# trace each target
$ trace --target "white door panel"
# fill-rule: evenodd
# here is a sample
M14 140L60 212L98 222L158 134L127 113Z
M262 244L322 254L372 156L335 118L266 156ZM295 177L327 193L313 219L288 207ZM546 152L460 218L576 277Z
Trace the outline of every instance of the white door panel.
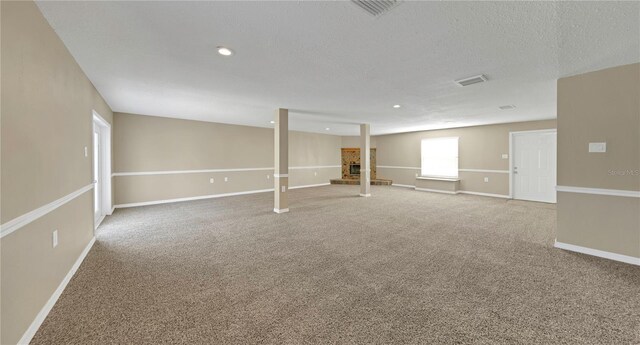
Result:
M518 199L556 203L556 142L557 136L555 131L545 131L543 132L531 132L513 133L512 147L513 157L513 164L512 168L513 176L513 198Z

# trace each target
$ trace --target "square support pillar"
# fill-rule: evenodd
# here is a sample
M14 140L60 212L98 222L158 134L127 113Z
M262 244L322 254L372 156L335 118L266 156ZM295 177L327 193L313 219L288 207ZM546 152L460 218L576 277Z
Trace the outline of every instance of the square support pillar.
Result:
M283 108L277 110L275 119L274 138L274 208L274 212L279 213L284 213L289 211L288 204L288 117L288 109L281 109Z
M371 196L370 191L370 174L371 170L370 159L370 124L361 124L360 127L360 196L367 197Z

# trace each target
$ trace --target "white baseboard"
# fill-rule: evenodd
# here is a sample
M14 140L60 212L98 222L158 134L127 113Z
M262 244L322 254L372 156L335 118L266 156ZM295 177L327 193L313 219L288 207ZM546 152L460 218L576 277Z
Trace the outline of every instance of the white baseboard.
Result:
M449 194L454 195L458 193L451 191L439 190L435 189L421 188L415 187L416 192L417 191L434 192L438 193Z
M412 189L416 187L413 185L397 184L392 184L392 186L407 188L412 188Z
M603 251L586 247L579 246L556 241L554 247L561 249L604 258L612 260L640 266L640 258L619 254Z
M98 221L94 224L94 230L98 228L102 222L106 217L106 215L102 215Z
M510 199L510 196L508 195L495 194L478 192L468 191L458 191L458 193L463 194L467 194L474 195L491 197L500 198Z
M108 214L108 215L112 215L115 210L115 206L113 206Z
M304 188L317 187L330 185L330 183L323 183L319 184L306 185L298 186L293 186L289 187L290 191L292 189L299 189Z
M19 344L28 344L31 340L63 292L69 282L74 275L89 252L95 242L95 237L93 237L84 249L76 261L53 294L37 315L18 343Z
M201 200L206 199L227 197L268 192L271 192L275 189L271 189L255 190L239 192L219 194L191 197L150 201L144 202L131 203L115 205L113 209L120 208L137 207L142 206L146 206L169 203L188 201ZM321 183L323 184L306 185L289 187L289 189L297 189L314 187L325 186L331 183Z
M359 195L362 197L369 197L372 195L370 194L366 194L360 193Z
M274 212L279 214L289 212L289 209L288 208L282 209L280 209L274 208Z

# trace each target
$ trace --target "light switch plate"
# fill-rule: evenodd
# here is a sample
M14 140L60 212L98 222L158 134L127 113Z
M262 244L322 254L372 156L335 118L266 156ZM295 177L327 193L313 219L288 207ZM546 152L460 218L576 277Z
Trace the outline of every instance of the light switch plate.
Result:
M509 157L509 155L507 154L502 154L502 159L508 159Z
M592 153L602 153L606 152L606 142L592 142L590 143L589 144L589 152Z
M228 182L228 177L225 177L224 180L226 182Z
M214 178L210 178L209 182L212 184L214 183Z
M58 231L56 230L54 230L52 234L52 244L53 248L57 247L58 243Z
M488 177L484 177L484 182L489 182L489 178Z

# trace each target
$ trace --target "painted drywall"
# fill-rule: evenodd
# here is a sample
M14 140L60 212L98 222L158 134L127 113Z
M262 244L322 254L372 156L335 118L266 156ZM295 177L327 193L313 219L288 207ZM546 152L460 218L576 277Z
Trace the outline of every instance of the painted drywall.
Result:
M631 64L564 78L558 80L558 186L640 191L640 64ZM640 257L640 198L628 197L558 192L558 220L557 241L628 256ZM588 153L588 142L607 142L606 153Z
M360 136L343 136L342 139L342 148L359 148L360 146ZM375 148L377 147L377 143L376 138L375 136L371 136L370 139L370 144L371 148Z
M106 121L112 122L112 112L32 1L10 2L2 1L0 5L1 19L1 171L1 220L3 224L92 183L92 110L97 111ZM66 204L5 236L0 240L1 254L1 344L17 343L64 278L93 236L93 198L90 190ZM54 249L52 245L52 233L55 228L59 234L59 245ZM88 147L89 157L84 156L84 146Z
M129 114L114 113L114 177L116 205L123 205L155 201L262 190L273 188L274 146L273 129ZM342 140L340 136L289 131L289 173L290 187L328 183L330 179L340 177L340 149ZM188 173L183 171L212 169L250 169L238 171ZM174 171L170 174L121 175L117 173L163 172Z
M555 120L512 123L441 130L424 131L389 135L376 136L377 152L377 164L378 178L393 180L394 184L415 186L416 175L420 174L421 158L421 140L426 138L449 137L459 137L459 169L469 169L496 170L501 172L485 172L459 171L460 184L459 188L463 191L503 195L509 195L509 176L507 172L509 168L509 159L502 158L503 153L509 155L509 132L557 128ZM484 177L488 177L489 181L484 183Z

